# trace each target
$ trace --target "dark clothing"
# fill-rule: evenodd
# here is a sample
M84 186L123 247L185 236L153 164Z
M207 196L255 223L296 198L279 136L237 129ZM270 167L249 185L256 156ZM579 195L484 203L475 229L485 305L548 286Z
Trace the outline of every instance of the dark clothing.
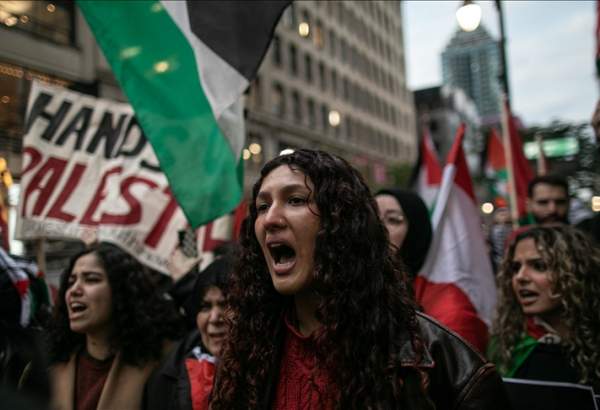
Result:
M106 360L97 360L90 356L85 352L78 353L75 386L75 410L96 410L107 376L112 365L113 357Z
M182 340L149 379L145 387L142 409L147 410L195 410L199 408L208 409L208 396L212 390L214 370L214 357L204 353L198 352L198 348L201 344L201 338L198 331L192 331L186 338ZM194 364L205 365L200 368ZM193 379L193 385L189 380Z
M558 344L537 343L533 350L514 374L514 378L534 380L553 381L558 382L579 383L579 377L577 371L570 365L566 355L562 346Z
M407 369L401 395L402 399L401 403L389 403L388 409L397 408L416 410L427 409L477 410L506 410L511 408L503 383L493 364L488 362L461 339L426 315L417 312L417 318L424 344L425 350L419 361L408 334L399 335L402 345L401 352L402 368ZM260 408L272 409L279 381L279 370L276 365L270 372L269 383L264 390ZM420 381L416 375L423 370L429 377L428 398L424 399L420 393ZM279 337L283 348L284 329L283 325ZM280 362L282 352L280 351L275 363Z

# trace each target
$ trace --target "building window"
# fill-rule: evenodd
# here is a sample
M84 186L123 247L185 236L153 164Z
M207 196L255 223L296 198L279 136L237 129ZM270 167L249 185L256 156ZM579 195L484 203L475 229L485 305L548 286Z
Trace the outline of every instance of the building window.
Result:
M310 128L316 128L316 108L314 100L310 99L309 98L307 103L308 117L308 123Z
M348 49L346 41L343 39L341 39L341 58L344 63L346 63L348 59Z
M326 91L327 85L325 69L323 62L320 62L318 66L319 78L319 84L322 91Z
M353 131L354 133L353 126L353 122L350 116L347 116L346 119L346 133L348 141L352 142L353 138Z
M296 12L294 3L291 3L286 9L283 15L282 21L283 20L285 26L292 29L295 29L297 24L296 23Z
M298 64L297 47L292 44L290 44L289 49L290 70L291 73L296 76L298 75Z
M292 95L293 113L295 122L299 124L300 123L302 122L302 111L300 95L299 95L298 91L293 91Z
M329 128L329 124L328 120L329 110L327 105L326 104L322 104L321 109L321 127L323 130L327 130Z
M334 57L336 56L336 45L337 39L334 31L330 29L329 34L329 51L331 56Z
M280 37L276 35L273 37L272 44L272 61L274 65L279 67L282 63L281 42Z
M324 45L323 42L323 29L322 24L320 20L317 20L317 21L314 28L313 35L313 41L315 45L318 49L322 49ZM319 3L317 0L317 4Z
M61 45L75 45L75 2L58 1L54 2L46 1L0 1L0 23L10 30L15 30L29 33Z
M284 117L286 112L285 97L285 93L283 87L280 83L274 83L272 91L272 112L281 117Z
M262 91L260 78L258 75L252 83L249 90L249 94L250 106L254 108L260 108L262 105L263 96L262 98Z
M312 61L311 56L307 53L304 58L305 68L305 79L308 83L312 83L313 79L313 74Z
M338 91L337 74L335 70L332 70L331 75L331 83L332 87L333 95L336 96L338 95Z
M343 98L347 101L349 101L350 97L349 83L347 78L345 76L342 81L343 87Z

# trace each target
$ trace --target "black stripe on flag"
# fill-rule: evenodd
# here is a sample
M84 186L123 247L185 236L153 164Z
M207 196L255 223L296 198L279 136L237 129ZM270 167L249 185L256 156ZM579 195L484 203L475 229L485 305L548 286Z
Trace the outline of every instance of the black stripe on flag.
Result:
M232 66L249 81L253 79L266 52L280 16L291 1L201 1L187 0L187 5L191 30L202 42Z

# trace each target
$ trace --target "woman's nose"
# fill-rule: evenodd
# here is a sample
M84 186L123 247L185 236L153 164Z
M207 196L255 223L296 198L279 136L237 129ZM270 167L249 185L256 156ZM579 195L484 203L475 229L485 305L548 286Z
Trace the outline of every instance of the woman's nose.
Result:
M518 281L523 282L529 281L529 276L527 271L527 267L524 265L520 267L515 276Z
M220 322L223 318L223 310L219 307L213 307L210 312L209 321L213 323L218 322Z
M282 209L280 205L273 203L269 208L265 216L265 220L264 220L266 228L277 228L281 227L285 225L285 220L283 217Z

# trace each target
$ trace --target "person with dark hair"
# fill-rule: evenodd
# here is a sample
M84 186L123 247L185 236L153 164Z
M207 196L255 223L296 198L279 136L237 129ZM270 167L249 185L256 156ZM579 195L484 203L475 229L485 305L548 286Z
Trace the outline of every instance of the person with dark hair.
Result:
M163 297L149 278L146 270L135 258L112 244L100 243L89 248L73 257L68 267L61 277L58 298L49 332L50 370L52 385L52 409L141 409L144 384L153 370L172 346L170 342L181 336L182 324L172 304Z
M569 201L569 188L567 180L561 176L557 175L544 175L533 178L528 185L528 192L527 207L536 224L561 223L568 224Z
M437 320L442 324L455 332L469 342L481 352L485 352L488 340L488 331L486 325L479 319L474 307L467 297L451 284L434 284L426 280L418 274L423 266L432 240L432 228L429 213L422 199L415 193L399 189L390 188L377 191L375 197L380 217L388 232L391 250L396 254L396 260L405 265L413 288L416 301L423 312Z
M213 410L238 408L267 409L397 408L412 409L452 408L457 409L505 409L508 405L502 383L493 366L461 340L428 318L416 312L404 278L389 249L385 228L379 219L375 202L361 175L343 159L321 151L302 149L276 158L265 164L253 189L249 212L241 233L241 254L233 275L229 299L231 327L221 357L211 404Z
M489 356L498 366L504 376L518 378L588 384L596 389L600 388L600 281L600 250L592 244L590 239L575 228L564 225L534 227L517 235L508 250L499 274L499 300L497 314L494 324Z
M388 231L390 242L396 249L400 258L405 265L411 277L416 277L423 265L432 240L432 229L429 212L421 197L413 192L401 189L387 188L377 192L375 196L380 216ZM405 231L404 235L398 234Z
M219 256L203 271L196 275L188 314L194 317L197 328L184 338L155 373L151 377L146 385L143 408L147 410L207 410L214 379L215 367L221 352L227 330L227 323L225 319L226 299L228 292L228 281L233 268L234 255L228 251Z

